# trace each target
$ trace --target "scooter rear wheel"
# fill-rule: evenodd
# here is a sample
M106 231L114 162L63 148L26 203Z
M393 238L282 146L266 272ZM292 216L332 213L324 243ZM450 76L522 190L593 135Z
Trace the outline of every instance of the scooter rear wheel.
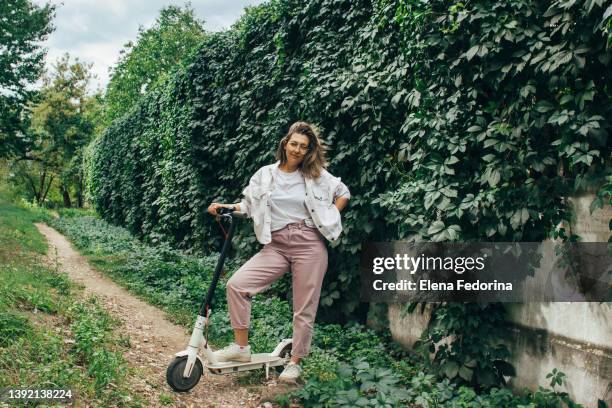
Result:
M186 378L182 376L187 362L187 356L182 356L180 357L176 357L170 364L167 369L166 376L167 382L174 391L181 392L187 392L197 385L203 372L203 366L199 359L196 360L190 376Z
M279 354L279 357L283 358L283 359L292 357L291 356L292 346L292 342L283 348ZM277 373L280 374L284 369L284 365L280 365L282 366L276 366L275 368Z

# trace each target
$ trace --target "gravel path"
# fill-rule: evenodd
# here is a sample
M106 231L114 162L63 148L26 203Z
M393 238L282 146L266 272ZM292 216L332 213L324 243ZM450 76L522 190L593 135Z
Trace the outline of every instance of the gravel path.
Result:
M123 354L130 365L139 369L144 375L136 380L133 389L147 400L147 407L267 407L273 407L268 401L269 396L281 390L274 379L255 385L246 386L238 384L236 376L217 376L207 373L202 377L198 385L188 393L174 393L167 384L165 378L166 367L173 358L175 353L185 348L188 343L189 335L185 329L168 321L162 311L137 298L126 290L92 268L84 257L77 252L66 238L54 229L44 224L38 223L37 228L47 239L49 243L48 256L54 264L58 263L61 271L67 273L72 280L83 285L86 293L97 296L108 312L121 320L122 324L120 330L130 338L130 349ZM171 405L162 405L159 398L161 394L172 395L175 402Z

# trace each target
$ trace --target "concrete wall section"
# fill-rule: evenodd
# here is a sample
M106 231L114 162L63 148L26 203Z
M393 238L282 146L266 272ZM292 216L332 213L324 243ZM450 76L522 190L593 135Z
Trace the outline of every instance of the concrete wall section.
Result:
M515 326L512 331L512 337L508 343L513 356L511 363L515 366L518 376L510 380L511 386L517 390L529 389L534 390L539 385L550 388L550 380L545 376L555 368L565 373L567 377L567 386L562 388L557 387L557 390L566 391L577 402L587 407L597 407L598 400L603 400L610 406L612 402L612 391L610 387L610 381L612 377L612 351L608 348L599 347L552 334L546 330Z
M521 304L506 304L509 315L509 320L519 326L536 329L545 329L550 333L586 344L607 348L612 347L612 307L605 303L583 302L571 303L567 302L541 303L534 302Z
M519 392L525 389L536 390L538 386L549 387L550 380L545 377L555 368L567 374L567 388L560 391L567 391L575 401L587 407L597 407L597 402L600 398L612 407L612 350L609 346L609 329L609 314L603 317L604 308L609 306L592 303L548 303L531 303L520 305L516 304L512 305L511 338L508 339L507 344L512 354L511 362L517 370L518 376L510 380L510 385ZM431 307L427 307L423 313L416 311L411 314L403 315L404 305L390 304L388 310L389 325L393 339L407 348L412 348L425 328L430 317ZM580 340L581 336L598 342ZM566 337L558 333L569 333L572 337ZM523 320L527 325L516 322ZM596 327L602 321L607 322Z
M573 215L573 219L571 225L571 232L580 236L582 242L608 242L610 235L609 223L612 218L612 206L607 205L600 209L595 210L591 215L590 206L596 196L593 194L584 194L584 195L568 198Z

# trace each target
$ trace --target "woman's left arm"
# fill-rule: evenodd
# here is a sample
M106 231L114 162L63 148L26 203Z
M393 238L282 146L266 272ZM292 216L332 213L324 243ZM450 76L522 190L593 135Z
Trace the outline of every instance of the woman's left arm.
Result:
M337 183L334 189L334 204L340 213L346 207L351 196L350 192L345 184L341 180L340 178L333 180Z
M343 212L342 211L346 206L348 204L349 198L342 196L344 197L339 197L335 200L334 204L337 208L339 212Z

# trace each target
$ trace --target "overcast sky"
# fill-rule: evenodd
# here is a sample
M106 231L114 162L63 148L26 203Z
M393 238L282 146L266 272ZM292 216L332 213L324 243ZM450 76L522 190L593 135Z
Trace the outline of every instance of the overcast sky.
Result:
M55 30L43 44L48 49L47 58L47 67L67 51L72 57L78 57L81 61L93 63L93 71L97 77L92 86L92 90L98 87L105 88L109 79L109 68L117 62L119 54L125 43L136 40L139 26L151 27L159 13L160 9L168 5L184 6L185 1L161 0L32 0L39 5L50 3L58 5L54 22ZM246 6L261 4L263 0L192 0L191 3L197 18L205 21L205 31L217 31L228 28L239 18Z

